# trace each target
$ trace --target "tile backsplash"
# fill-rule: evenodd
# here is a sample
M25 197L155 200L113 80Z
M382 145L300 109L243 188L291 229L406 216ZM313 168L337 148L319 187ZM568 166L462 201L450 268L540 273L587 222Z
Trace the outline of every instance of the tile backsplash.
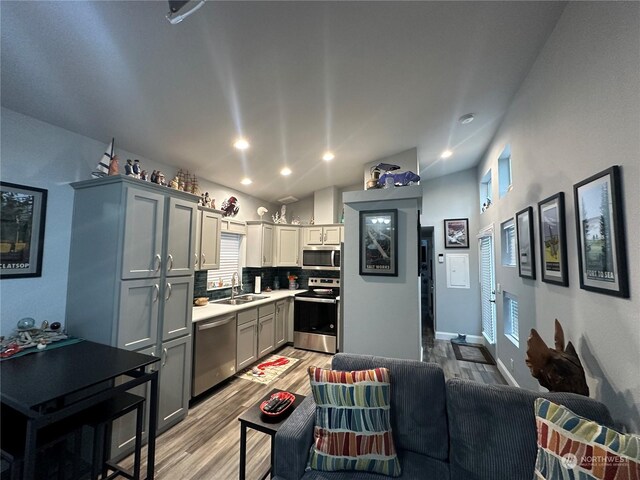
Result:
M253 292L254 286L254 281L256 276L262 276L261 284L263 290L267 287L274 289L274 282L277 277L280 289L287 289L289 284L287 275L296 275L300 290L308 288L308 281L309 277L316 277L339 278L340 271L322 270L304 270L300 268L286 267L275 267L259 268L247 267L242 269L242 282L244 292ZM201 297L208 297L214 300L229 297L231 294L231 288L225 288L207 291L207 271L196 271L194 277L194 298Z

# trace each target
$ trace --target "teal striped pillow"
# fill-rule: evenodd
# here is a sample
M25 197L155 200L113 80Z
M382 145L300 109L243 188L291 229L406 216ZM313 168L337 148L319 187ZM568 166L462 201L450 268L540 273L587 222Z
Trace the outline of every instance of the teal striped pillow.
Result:
M311 449L308 468L323 471L356 470L382 474L394 477L401 475L401 470L394 445L390 421L390 378L387 368L378 368L369 370L346 372L310 367L308 371L313 395L317 405L314 432L314 443Z

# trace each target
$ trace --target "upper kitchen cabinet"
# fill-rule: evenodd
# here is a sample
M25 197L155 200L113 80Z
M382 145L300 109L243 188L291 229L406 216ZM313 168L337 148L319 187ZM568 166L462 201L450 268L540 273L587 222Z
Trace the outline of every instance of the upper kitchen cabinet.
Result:
M312 226L307 226L303 227L303 242L304 246L313 246L330 245L328 246L340 245L343 234L342 233L344 227L341 225L327 225L323 226L317 225Z
M276 225L275 230L276 247L275 266L289 267L301 267L300 246L300 242L301 228L293 225Z
M247 221L247 244L246 255L247 267L270 267L274 266L274 224L260 221Z
M196 219L197 210L192 201L178 198L170 197L167 202L168 207L166 237L166 246L165 269L166 275L172 277L189 275L193 274L194 270Z
M222 224L222 215L215 210L203 207L198 207L198 215L196 239L196 269L203 270L218 269L220 265L220 236Z

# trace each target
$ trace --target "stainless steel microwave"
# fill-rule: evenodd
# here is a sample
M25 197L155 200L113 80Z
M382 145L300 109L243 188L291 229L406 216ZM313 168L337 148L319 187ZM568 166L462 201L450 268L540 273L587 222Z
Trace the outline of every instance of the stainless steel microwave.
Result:
M303 247L302 264L302 268L312 270L340 270L341 253L339 247L318 246L318 247Z

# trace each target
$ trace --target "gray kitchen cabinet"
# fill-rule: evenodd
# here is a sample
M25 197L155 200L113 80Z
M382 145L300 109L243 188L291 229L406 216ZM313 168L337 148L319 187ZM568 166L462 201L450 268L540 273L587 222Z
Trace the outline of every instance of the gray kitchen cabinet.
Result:
M287 305L285 300L281 300L276 302L275 309L275 326L274 330L275 334L275 343L274 347L277 348L283 345L287 342Z
M247 267L269 267L274 266L274 225L266 222L258 221L247 221L247 240L246 257Z
M294 298L289 298L285 299L285 303L286 329L286 341L290 343L294 342L294 313L295 303Z
M236 364L236 372L248 366L257 360L257 343L258 319L256 318L247 322L237 326L237 341Z
M275 228L276 249L275 260L275 266L280 266L284 267L288 266L293 267L301 267L300 250L300 227L287 225L288 226L283 226L277 225Z
M344 227L341 225L325 225L323 226L318 225L314 226L309 226L303 227L303 246L319 246L323 245L332 246L340 245L343 235L343 231Z
M188 401L190 397L191 363L192 337L188 335L163 343L161 354L161 363L159 376L158 432L162 432L185 417L188 409Z
M190 344L173 350L182 353L172 355L171 368L177 370L176 362L183 362L181 372L191 368L190 354L193 287L193 267L195 251L195 222L198 197L125 176L111 176L73 183L74 199L67 295L66 327L70 334L100 343L143 352L151 348L158 355L179 340ZM189 372L185 380L169 388L161 389L159 401L162 405L176 406L175 397L165 395L178 395L177 388L185 388L181 394L190 395ZM182 408L174 410L167 421L158 419L160 425L167 425L185 416L187 411L184 403ZM128 435L114 430L114 435L122 440Z
M258 321L258 358L260 358L274 350L275 346L274 336L275 320L275 316L273 312L260 317Z
M184 314L185 311L193 308L193 299L194 281L192 276L168 278L164 285L164 305L162 323L162 341L166 341L186 335L190 334L192 326L190 316Z
M199 207L198 214L196 242L197 248L196 254L197 260L197 270L205 270L218 269L220 266L220 240L222 215L218 211L204 207Z

